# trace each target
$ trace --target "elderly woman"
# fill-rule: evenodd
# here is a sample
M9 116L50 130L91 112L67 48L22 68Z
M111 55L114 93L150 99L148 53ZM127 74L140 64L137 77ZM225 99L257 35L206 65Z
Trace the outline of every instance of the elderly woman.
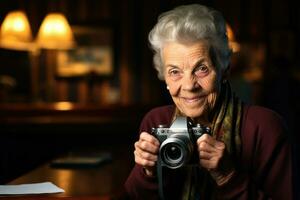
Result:
M272 111L258 106L246 105L239 100L231 90L228 80L229 64L231 53L228 43L225 20L219 12L210 8L200 5L188 5L178 7L161 15L149 35L150 43L154 51L154 62L159 78L165 81L168 90L175 104L152 109L144 118L141 124L139 139L134 145L135 149L134 154L136 164L125 184L126 191L132 199L159 199L159 190L156 169L159 154L160 142L151 132L152 128L164 124L170 126L175 119L180 116L191 118L195 122L211 128L211 134L204 134L196 140L196 153L199 158L196 166L186 166L175 169L165 168L163 172L164 196L168 199L286 199L292 199L292 182L291 157L290 146L287 139L286 130L280 117Z

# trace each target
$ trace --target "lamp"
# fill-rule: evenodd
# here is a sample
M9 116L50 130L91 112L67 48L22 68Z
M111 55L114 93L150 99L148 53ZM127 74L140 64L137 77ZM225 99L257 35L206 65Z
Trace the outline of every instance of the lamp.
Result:
M227 22L226 26L226 30L229 42L229 45L232 50L234 53L239 51L240 49L240 44L236 41L234 33L230 25Z
M41 25L37 37L36 42L37 46L41 49L47 49L46 60L47 61L46 66L46 98L51 101L53 98L53 94L55 86L55 70L56 62L55 62L57 54L56 55L56 50L62 50L69 49L75 46L74 37L70 26L66 18L63 14L57 13L51 13L46 16Z
M51 13L47 15L43 21L38 33L37 39L37 43L40 48L53 49L68 49L73 47L74 45L74 37L70 26L65 16L59 13Z
M67 49L71 48L75 46L74 37L70 26L65 16L59 13L51 13L47 15L43 21L38 33L37 39L33 41L32 33L30 27L26 14L22 11L13 11L8 13L3 22L0 32L0 47L7 49L20 50L27 51L30 53L31 67L31 81L32 95L35 100L39 100L39 92L41 87L44 88L40 84L39 74L40 68L39 58L41 54L41 49L48 49L53 50L62 49ZM52 94L54 87L54 73L53 66L47 66L46 74L47 94L47 99L51 99ZM55 56L54 51L50 51L47 53L51 56ZM53 62L56 57L52 57L51 61Z
M9 13L8 13L3 22L1 27L0 34L0 43L1 47L9 49L20 50L29 50L33 48L34 46L32 42L32 34L30 26L26 14L22 11L13 11Z

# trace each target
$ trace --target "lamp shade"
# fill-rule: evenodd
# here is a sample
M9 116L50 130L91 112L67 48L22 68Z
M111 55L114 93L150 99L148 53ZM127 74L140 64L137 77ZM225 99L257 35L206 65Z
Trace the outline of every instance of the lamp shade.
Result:
M238 52L240 49L240 45L236 40L235 35L230 25L227 22L226 27L226 29L229 42L229 45L233 52Z
M74 38L71 28L65 16L59 13L49 13L45 18L42 23L38 33L37 39L37 43L39 47L49 49L67 49L71 48L75 45Z
M28 49L28 47L32 41L32 34L30 26L26 14L22 11L13 11L9 13L8 13L3 22L1 27L0 34L0 43L2 47L14 49Z

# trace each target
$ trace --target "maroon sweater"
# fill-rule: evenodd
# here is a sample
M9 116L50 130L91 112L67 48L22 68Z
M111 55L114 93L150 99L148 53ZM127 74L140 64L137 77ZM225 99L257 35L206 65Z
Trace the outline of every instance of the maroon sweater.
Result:
M220 187L213 184L216 199L244 199L242 200L271 199L288 200L292 199L292 177L291 150L285 127L281 118L274 112L265 108L254 106L244 106L241 127L241 138L242 144L241 157L237 159L238 166L235 176L227 183ZM128 178L125 184L126 191L131 199L152 199L150 200L159 199L157 178L149 177L145 174L141 166L136 164ZM150 133L152 127L156 127L160 124L165 124L170 125L175 106L165 106L153 109L145 116L141 124L140 132L145 131ZM184 175L181 170L176 170L164 169L165 195L171 200L180 199Z

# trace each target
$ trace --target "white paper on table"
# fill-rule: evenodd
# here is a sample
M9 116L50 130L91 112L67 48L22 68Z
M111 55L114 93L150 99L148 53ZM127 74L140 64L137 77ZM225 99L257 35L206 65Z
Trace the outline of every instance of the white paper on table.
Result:
M52 183L50 182L44 182L42 183L23 184L17 185L0 185L0 195L9 195L36 194L44 194L57 193L61 193L65 191Z

